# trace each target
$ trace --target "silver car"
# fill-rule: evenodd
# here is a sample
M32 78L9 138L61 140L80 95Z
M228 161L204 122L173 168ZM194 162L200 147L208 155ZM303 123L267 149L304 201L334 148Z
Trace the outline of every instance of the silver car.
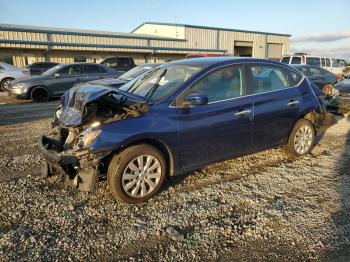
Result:
M6 63L2 62L0 62L0 90L4 91L8 90L9 84L11 81L20 79L26 77L30 76L30 71L27 69L22 69Z

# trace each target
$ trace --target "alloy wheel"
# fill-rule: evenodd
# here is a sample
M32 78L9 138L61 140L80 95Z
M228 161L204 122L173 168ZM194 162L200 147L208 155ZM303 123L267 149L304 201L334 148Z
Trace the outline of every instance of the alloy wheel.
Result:
M306 153L311 147L313 142L314 135L311 127L307 125L302 125L297 131L295 135L294 142L294 147L296 152L301 155Z
M122 186L125 193L134 198L139 198L144 197L151 193L155 189L159 183L162 175L162 168L159 160L155 157L151 155L140 155L129 162L124 171L122 177Z

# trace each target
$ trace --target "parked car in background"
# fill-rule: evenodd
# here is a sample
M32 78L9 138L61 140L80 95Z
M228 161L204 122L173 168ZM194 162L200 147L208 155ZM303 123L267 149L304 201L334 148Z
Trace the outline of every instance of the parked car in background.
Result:
M58 65L58 63L52 62L36 62L24 67L29 70L31 75L39 75L49 69L57 65Z
M324 93L325 95L330 96L334 93L333 86L335 84L338 82L338 76L335 74L329 71L318 66L306 65L302 65L292 64L294 65L290 65L302 73Z
M344 114L350 112L350 79L345 79L334 85L334 90L336 94L329 101L327 105L327 108L331 111Z
M309 55L302 53L296 53L293 55L286 55L282 57L280 61L283 63L288 64L312 65L321 67L335 74L339 75L343 77L344 75L344 71L348 65L348 63L343 59L338 59L326 57L315 56Z
M72 64L60 64L55 66L38 76L34 76L11 82L8 89L9 95L23 99L30 99L35 102L44 102L53 97L59 97L67 90L71 88L75 83L82 82L86 82L97 79L107 78L120 76L121 73L104 65L87 63L74 63Z
M329 71L338 75L343 76L347 65L346 61L342 59L335 59L333 58L316 56L308 55L304 53L296 53L293 55L287 55L283 56L280 60L282 63L289 64L303 64L317 66L321 67Z
M28 69L22 69L6 63L2 62L0 62L0 91L4 91L8 90L9 84L10 82L14 80L19 79L30 76L30 73Z
M153 63L147 64L149 63L145 64L142 64L137 66L123 74L117 78L108 78L91 81L86 83L86 84L91 85L105 85L117 88L123 85L139 76L148 71L160 65L160 63Z
M308 80L298 71L281 63L262 59L223 57L219 58L200 58L186 59L164 64L127 83L118 89L105 86L86 85L71 89L62 98L62 108L57 111L53 123L55 127L48 136L41 136L39 147L45 158L44 174L65 174L67 183L82 190L91 191L97 186L99 176L106 173L109 187L115 196L129 203L141 202L150 198L160 190L165 178L200 168L216 162L282 145L288 153L297 156L308 154L315 145L322 134L321 129L327 114L312 89Z
M111 58L107 58L102 61L101 64L119 71L124 71L124 72L128 71L136 66L132 57L109 57Z

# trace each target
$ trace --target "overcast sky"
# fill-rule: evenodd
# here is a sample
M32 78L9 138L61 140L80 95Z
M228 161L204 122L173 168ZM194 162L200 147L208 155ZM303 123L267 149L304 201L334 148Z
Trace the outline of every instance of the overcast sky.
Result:
M0 0L0 23L6 23L69 28L90 29L123 32L129 32L145 21L180 23L230 28L292 34L291 51L306 51L317 55L344 57L350 59L350 0L295 0L291 1L275 0L253 0L247 1L211 0L175 0L171 1L161 0L101 0L97 1L79 0L62 0L58 1L44 0L28 1L22 0Z

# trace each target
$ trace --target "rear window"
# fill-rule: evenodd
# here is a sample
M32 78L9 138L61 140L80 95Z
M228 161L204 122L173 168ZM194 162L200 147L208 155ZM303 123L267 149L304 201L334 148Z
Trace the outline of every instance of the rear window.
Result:
M310 68L310 72L311 76L317 76L322 75L321 70L319 68L311 67Z
M293 58L292 56L291 64L301 64L301 57L294 56Z
M310 65L321 66L320 59L319 57L306 57L306 64Z
M280 62L287 64L289 64L290 58L290 56L284 56L281 60Z

